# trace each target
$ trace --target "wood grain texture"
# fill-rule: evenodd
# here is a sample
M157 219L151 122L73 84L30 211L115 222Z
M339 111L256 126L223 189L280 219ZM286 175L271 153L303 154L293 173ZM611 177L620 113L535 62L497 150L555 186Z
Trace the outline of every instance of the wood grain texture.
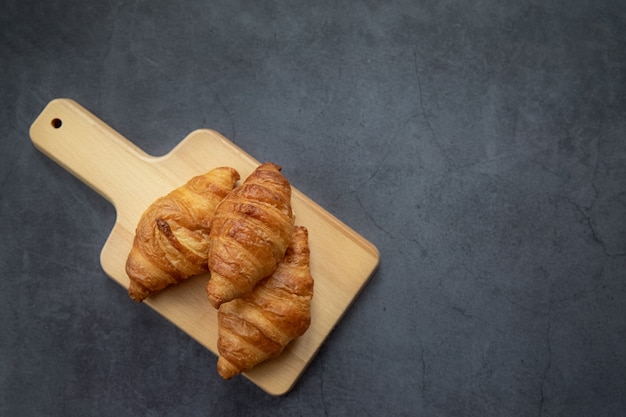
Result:
M230 166L238 170L242 178L246 178L260 163L217 132L207 129L195 130L166 155L158 157L148 155L80 105L69 99L57 99L50 102L31 126L30 135L34 145L40 150L112 203L117 213L116 222L101 252L101 264L107 274L126 289L130 283L124 269L138 219L151 202L186 182L190 178L219 166ZM377 267L380 255L376 247L306 196L293 187L292 202L297 224L306 226L309 231L311 255L311 272L315 281L311 326L304 335L289 345L280 357L263 363L244 375L269 394L280 395L288 393ZM217 353L217 312L208 301L204 287L210 275L206 274L190 279L146 300L147 304L212 352ZM128 297L126 291L120 291L120 297ZM298 181L283 173L293 183Z

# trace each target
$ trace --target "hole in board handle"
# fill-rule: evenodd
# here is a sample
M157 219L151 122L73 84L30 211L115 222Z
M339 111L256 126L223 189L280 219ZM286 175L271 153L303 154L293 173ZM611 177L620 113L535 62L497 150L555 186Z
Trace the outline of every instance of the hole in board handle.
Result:
M61 127L62 125L62 120L58 118L55 118L51 120L51 124L53 128L57 129Z

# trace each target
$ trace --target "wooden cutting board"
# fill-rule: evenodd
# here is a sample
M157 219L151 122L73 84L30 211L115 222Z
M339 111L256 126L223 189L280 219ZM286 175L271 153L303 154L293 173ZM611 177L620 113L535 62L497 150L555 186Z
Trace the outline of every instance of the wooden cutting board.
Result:
M244 180L260 163L214 130L204 129L194 131L162 158L148 155L77 103L68 99L56 99L49 103L31 126L30 136L36 147L112 203L117 213L116 222L101 252L101 264L106 273L126 289L130 283L125 271L125 262L131 247L136 225L142 213L154 200L186 182L190 178L219 166L230 166L236 169ZM280 357L264 363L243 375L269 394L280 395L288 393L377 267L380 255L376 247L325 210L294 187L292 201L297 224L306 226L309 231L311 255L311 272L315 281L311 326L304 335L289 345ZM144 302L217 355L217 314L206 298L205 287L209 274L192 278L177 286L171 287ZM283 174L294 184L299 180L283 170ZM118 297L127 297L129 303L135 303L121 290Z

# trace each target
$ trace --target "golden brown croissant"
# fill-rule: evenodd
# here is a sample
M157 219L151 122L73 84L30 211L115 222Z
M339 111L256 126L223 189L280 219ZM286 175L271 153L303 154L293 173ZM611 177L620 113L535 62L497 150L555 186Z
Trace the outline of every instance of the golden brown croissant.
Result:
M284 258L271 276L259 282L250 295L222 304L218 312L218 339L217 344L219 355L217 366L218 372L223 379L228 379L238 374L249 370L261 362L279 355L288 343L303 334L310 325L311 315L310 311L314 282L310 273L309 262L308 230L302 226L296 226Z
M280 172L280 167L272 163L262 164L240 185L233 190L219 205L216 210L209 238L208 267L212 275L207 285L208 299L216 309L223 303L250 293L256 284L262 279L272 274L283 257L294 227L294 217L291 206L291 187L289 182Z
M155 200L142 215L137 226L132 248L126 261L126 271L130 279L129 296L139 303L154 292L159 291L172 284L177 283L191 276L207 271L208 236L213 215L218 204L234 187L239 178L238 172L231 167L220 167L193 178L184 185Z

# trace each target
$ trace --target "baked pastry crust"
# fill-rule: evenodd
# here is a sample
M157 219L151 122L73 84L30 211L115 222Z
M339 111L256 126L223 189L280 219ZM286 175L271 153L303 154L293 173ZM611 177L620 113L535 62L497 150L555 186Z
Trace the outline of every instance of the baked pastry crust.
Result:
M150 295L187 278L207 271L207 254L211 224L216 207L233 188L240 177L237 171L230 167L220 167L198 176L194 177L185 184L153 202L141 216L136 229L132 247L126 262L126 271L130 279L128 294L133 300L140 302Z
M208 265L211 276L206 288L209 301L216 309L223 303L249 294L260 280L272 274L283 257L292 234L295 221L291 205L291 185L281 173L281 167L270 162L261 165L248 176L245 181L226 196L216 209L209 238Z
M290 342L305 333L311 323L311 302L313 295L314 280L310 272L310 254L307 229L302 226L296 226L284 257L271 277L261 280L249 295L221 304L218 313L218 339L217 344L219 355L217 366L218 372L223 379L229 379L238 374L249 370L261 362L278 356Z

